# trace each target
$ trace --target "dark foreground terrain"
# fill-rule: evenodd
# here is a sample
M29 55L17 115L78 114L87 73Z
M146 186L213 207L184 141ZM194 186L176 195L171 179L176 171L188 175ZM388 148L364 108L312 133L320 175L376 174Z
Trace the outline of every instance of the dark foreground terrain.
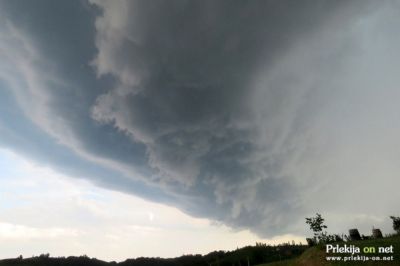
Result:
M358 241L354 241L346 242L347 245L355 245L361 248L368 246L369 247L375 247L378 251L378 247L384 247L393 246L394 253L382 254L377 253L373 254L360 254L372 257L377 255L380 257L389 256L393 256L393 261L342 261L327 261L326 256L325 245L320 245L309 248L300 256L297 258L281 261L274 262L263 264L257 266L331 266L354 266L359 265L363 266L396 265L396 266L400 265L400 235L394 235L394 236L382 238L383 239L375 239ZM349 256L346 254L342 255L338 254L342 257ZM338 243L342 245L344 243Z
M400 246L400 235L378 239L345 242L349 245L354 244L361 248L367 246L372 246L376 247L383 246L394 246L394 260L389 262L376 261L362 262L338 261L334 262L326 260L325 245L319 245L309 248L303 245L288 245L271 246L260 244L246 247L227 252L221 251L215 251L205 255L187 255L175 258L163 259L165 258L144 258L128 259L122 262L107 262L103 261L83 255L78 257L52 257L48 254L27 258L17 258L0 260L0 266L10 265L21 266L50 266L54 265L77 266L167 266L243 266L251 265L268 266L313 266L344 265L348 266L355 265L400 265L400 258L399 254Z
M162 258L144 258L128 259L122 262L107 262L85 256L73 257L50 257L49 254L43 254L39 256L28 258L17 258L0 260L0 266L12 265L19 266L51 266L55 265L76 266L111 266L115 265L122 266L212 266L253 265L295 258L299 256L306 250L307 246L301 245L291 245L287 244L283 245L273 246L258 244L255 246L249 246L232 251L227 252L221 251L215 251L205 255L187 255L175 258L164 259Z

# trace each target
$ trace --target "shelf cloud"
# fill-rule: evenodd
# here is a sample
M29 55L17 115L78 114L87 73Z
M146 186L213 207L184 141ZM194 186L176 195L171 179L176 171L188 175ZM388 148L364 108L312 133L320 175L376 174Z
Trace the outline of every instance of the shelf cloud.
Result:
M386 216L396 210L399 164L400 108L397 103L400 65L400 38L395 33L400 25L398 14L400 6L393 1L165 1L111 1L92 0L58 3L44 0L42 5L19 1L1 2L0 35L0 84L1 88L0 143L69 175L90 180L97 185L174 206L193 216L206 218L236 229L249 229L263 237L304 233L304 217L319 211L327 214L336 230L344 230L342 220L351 213L376 222L376 216Z

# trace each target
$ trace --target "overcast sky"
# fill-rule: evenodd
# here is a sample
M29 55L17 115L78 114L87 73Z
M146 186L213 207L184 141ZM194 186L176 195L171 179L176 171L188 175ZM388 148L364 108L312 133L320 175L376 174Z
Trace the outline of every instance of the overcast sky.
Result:
M318 0L288 1L169 1L35 0L0 0L0 257L37 254L47 252L57 255L84 254L110 260L139 256L176 256L186 253L203 253L217 249L229 249L258 241L299 240L310 234L303 220L319 211L325 217L329 233L344 233L355 227L367 235L374 226L391 233L390 215L399 215L400 155L400 3L396 1L330 1ZM160 244L161 240L177 243L174 248Z

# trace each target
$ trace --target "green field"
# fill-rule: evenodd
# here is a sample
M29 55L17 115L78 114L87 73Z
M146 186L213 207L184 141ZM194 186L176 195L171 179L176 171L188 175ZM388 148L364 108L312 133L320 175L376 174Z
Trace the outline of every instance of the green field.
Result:
M376 261L336 261L334 262L326 260L325 244L307 249L299 258L283 261L270 263L258 265L259 266L299 266L338 265L344 265L348 266L359 265L400 265L400 236L387 237L389 238L366 240L360 241L346 242L346 245L350 245L352 244L360 248L361 250L365 247L375 247L377 251L379 247L386 247L393 246L394 254L379 254L375 253L374 256L380 256L380 257L393 255L394 260L390 262ZM361 251L361 255L366 256ZM341 257L348 256L347 254ZM345 243L341 244L341 246Z

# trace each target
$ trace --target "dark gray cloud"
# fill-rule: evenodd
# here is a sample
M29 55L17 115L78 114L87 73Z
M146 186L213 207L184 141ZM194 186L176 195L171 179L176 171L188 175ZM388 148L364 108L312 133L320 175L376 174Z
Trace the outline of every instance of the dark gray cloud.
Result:
M0 42L3 59L10 63L1 65L1 78L8 90L13 92L16 102L26 120L23 124L39 128L49 143L56 141L58 146L45 146L44 151L66 150L70 153L66 164L60 155L39 159L65 171L75 168L74 175L82 175L98 184L176 206L192 215L209 218L237 228L248 228L264 237L286 233L301 234L304 215L325 210L335 222L352 210L367 216L385 215L397 198L388 195L382 203L388 206L379 211L350 204L338 211L334 202L337 191L343 191L343 202L352 198L349 187L367 179L360 190L370 191L376 182L370 171L383 173L386 183L394 182L397 169L394 164L398 157L391 147L398 145L396 119L399 110L395 101L399 52L395 48L400 40L391 33L400 24L397 18L398 5L389 1L379 3L364 1L253 1L249 2L215 1L90 1L65 2L61 6L50 1L31 3L24 1L2 2L4 17L0 34L8 37ZM40 137L33 134L22 134L20 129L12 127L13 133L33 142ZM38 148L20 144L24 147L36 156ZM374 158L377 168L363 167ZM368 149L375 149L376 156L366 156ZM10 129L11 121L6 120L2 127ZM17 146L12 141L4 141L4 145Z

